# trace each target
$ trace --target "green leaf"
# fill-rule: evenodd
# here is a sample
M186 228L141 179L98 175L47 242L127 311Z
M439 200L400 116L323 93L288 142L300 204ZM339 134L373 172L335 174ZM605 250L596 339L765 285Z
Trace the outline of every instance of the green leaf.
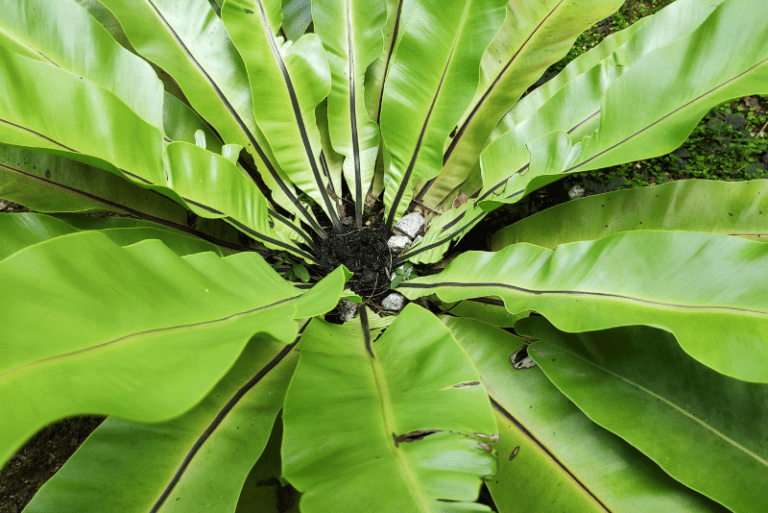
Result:
M311 255L298 249L280 232L273 230L270 224L266 199L254 182L249 179L228 159L186 142L174 142L167 145L163 156L165 172L163 182L176 193L190 209L198 215L209 218L222 218L236 227L263 242L270 247L284 249L311 259Z
M110 417L94 432L57 474L44 485L26 509L27 513L42 512L78 513L92 510L95 504L103 511L137 512L234 511L247 475L265 447L297 360L293 347L261 338L254 338L232 368L198 406L176 419L158 424L140 424Z
M355 206L355 225L360 228L365 197L372 181L379 145L379 132L377 124L370 120L366 109L364 79L367 68L381 54L383 42L381 30L386 20L386 2L382 0L317 0L311 4L315 30L325 48L331 74L331 88L328 100L328 121L330 138L336 151L345 157L343 172Z
M434 293L447 302L476 297L500 296L510 314L531 310L541 313L562 330L577 332L632 325L652 325L672 332L686 352L706 365L726 375L749 381L767 382L768 375L768 282L759 278L768 264L768 245L733 237L699 233L647 231L618 233L598 240L558 246L554 251L527 244L512 245L496 253L472 252L459 255L441 274L403 282L397 290L410 299Z
M247 71L242 58L232 43L222 22L206 0L192 0L182 3L172 0L102 0L103 4L111 10L120 22L132 44L142 56L169 73L179 85L192 106L221 136L225 143L242 145L256 162L262 179L272 191L275 200L296 212L302 212L290 183L278 166L267 141L255 123Z
M549 0L534 2L523 0L512 0L507 3L505 20L483 57L480 70L480 81L474 97L443 154L443 168L435 181L419 189L424 203L434 208L471 172L496 123L517 101L529 86L538 80L548 67L566 55L575 39L595 23L611 14L621 6L624 0L592 0L575 3L562 0Z
M299 39L306 31L308 27L312 22L311 0L282 0L282 11L283 15L282 28L287 38L292 41Z
M478 368L493 403L499 427L500 439L496 446L499 464L499 471L487 484L501 513L515 512L564 511L579 513L592 510L599 504L598 511L645 513L672 512L725 512L724 508L685 487L667 475L649 459L621 439L594 423L561 393L538 368L514 370L508 357L524 346L525 340L478 321L445 316L443 320Z
M382 31L384 44L382 51L376 60L371 64L366 72L365 83L365 99L370 118L378 123L380 118L383 89L396 47L401 39L417 1L418 0L386 0L387 12L387 19Z
M279 481L281 473L281 444L283 431L282 418L278 415L267 444L258 460L251 469L243 485L235 513L252 513L256 511L263 513L286 513L294 510L286 510L280 496L281 481Z
M333 325L314 319L300 341L300 360L287 394L283 415L285 430L283 445L284 476L303 493L300 506L303 512L358 512L374 506L379 511L489 511L485 506L470 503L477 498L481 476L494 473L494 458L480 446L476 433L493 434L495 425L485 392L471 363L445 327L430 312L409 304L379 338L368 330L367 315L362 313L363 324L349 322L343 325Z
M120 99L141 118L158 129L162 129L163 95L162 84L148 64L122 47L110 35L87 11L70 0L1 0L0 5L3 15L0 21L0 45L27 57L51 64L66 70L108 90Z
M437 175L441 168L444 143L471 100L477 87L480 59L503 21L505 0L487 0L449 1L423 0L417 3L390 65L383 93L380 124L383 138L392 158L391 165L385 171L384 203L387 210L387 226L391 227L407 208L411 197L411 188L417 179L428 180Z
M524 167L511 166L519 171L512 176L500 201L517 201L527 193L572 172L587 171L668 153L682 143L696 124L711 107L730 99L749 94L768 92L768 53L764 46L752 43L768 38L768 28L760 24L748 23L749 19L761 19L768 15L768 5L750 0L728 0L717 7L702 25L693 32L645 55L631 66L602 93L599 111L599 127L571 125L564 118L558 119L559 127L536 140L532 132L525 140L530 156L530 165ZM505 163L492 153L483 160L484 174L510 176L509 169L498 169ZM649 97L656 98L650 108L630 108L626 102ZM498 150L503 150L503 137L497 140ZM691 87L680 87L679 83L692 84Z
M99 231L120 246L127 246L148 239L159 239L174 252L180 256L204 252L214 252L221 256L221 250L212 243L148 223L127 218L92 218L93 221L88 229ZM77 232L82 230L62 220L47 215L32 213L0 213L0 233L2 233L2 246L0 246L0 261L16 252L27 247L59 236Z
M548 111L555 105L550 104L541 112L542 107L557 94L564 94L572 99L567 105L558 105L559 108L568 107L575 109L580 108L573 99L577 94L587 105L591 117L599 107L600 95L605 87L597 88L597 98L583 79L597 67L610 76L608 84L646 54L692 32L701 25L717 6L726 0L676 0L655 14L640 19L627 28L608 36L596 47L580 55L568 64L558 75L525 96L503 117L495 131L498 136L512 129L534 115L539 119L538 123L544 123L547 117L553 114ZM550 119L551 127L539 134L543 135L559 128L557 119ZM558 112L560 116L571 116L571 110L566 108ZM599 112L583 125L599 117ZM592 84L598 84L592 79Z
M496 144L490 144L482 154L482 178L479 164L461 185L457 187L439 208L445 212L433 221L419 246L408 251L402 256L415 262L430 263L438 261L448 248L450 243L459 239L484 217L486 210L492 210L503 203L513 203L520 200L522 191L509 197L493 196L493 201L486 199L503 187L510 178L527 171L530 161L527 142L559 129L583 135L594 131L600 120L600 102L603 91L632 64L648 53L692 31L699 26L722 0L678 0L658 13L642 20L628 29L607 37L599 46L573 60L559 75L521 99L498 124L491 140L500 139ZM468 201L457 209L450 210L451 204L461 189L468 195L481 191L480 183L485 183L485 191L476 201Z
M414 244L401 254L397 262L398 263L408 260L415 263L431 263L439 261L447 250L451 242L459 239L465 235L468 231L485 217L486 213L475 201L470 200L460 206L447 211L432 221L424 236L418 244Z
M23 148L0 144L0 197L10 200L41 212L68 212L91 213L109 212L128 213L145 218L156 218L179 224L186 224L186 210L176 202L153 193L120 177L97 168L55 155L45 154Z
M768 482L768 449L765 444L768 433L765 419L768 414L768 385L747 383L722 375L698 363L683 352L669 333L645 327L632 327L580 334L562 333L541 318L529 318L516 324L517 332L541 340L530 345L529 353L552 382L595 422L620 436L649 456L674 478L737 512L763 511L768 508L768 496L764 493Z
M150 187L178 201L183 200L198 215L213 218L226 218L251 235L271 244L303 254L287 243L277 240L268 225L266 201L256 185L244 177L234 164L224 158L187 143L175 142L168 145L163 153L163 136L161 131L145 123L121 101L106 90L49 64L27 59L0 48L0 57L11 71L0 76L0 82L8 85L5 96L0 100L0 137L16 145L34 147L98 165L120 176L124 176L145 187ZM57 94L52 94L45 84L57 83ZM97 116L83 116L82 112L97 111ZM17 106L26 104L35 106L21 109ZM205 166L206 173L200 173L200 166ZM36 173L25 173L30 178Z
M230 0L222 7L222 18L232 40L242 56L250 77L250 91L254 99L253 112L259 127L268 141L281 168L296 186L315 200L338 225L339 219L326 190L328 184L322 175L320 157L321 139L315 120L315 108L328 96L331 86L331 77L322 44L316 34L306 34L293 43L286 42L277 36L282 17L280 0Z
M195 134L202 130L207 149L215 153L221 154L223 143L213 130L199 115L183 102L170 94L166 92L163 108L163 125L167 137L174 141L183 141L191 143L196 143Z
M242 242L241 232L219 220L198 219L193 228L189 227L188 218L189 212L176 202L105 171L58 156L0 144L0 197L23 205L33 210L48 213L70 212L87 214L100 213L115 213L135 217L153 223L156 228L166 227L181 233L190 234L232 250L253 250ZM72 225L71 218L66 221Z
M597 239L621 231L647 230L686 231L730 235L768 242L768 181L722 182L706 180L681 180L653 187L627 189L587 197L555 206L538 213L499 231L492 238L492 247L494 251L518 242L526 242L551 249L558 245L577 241Z
M211 252L179 257L156 239L121 248L99 232L84 232L62 236L24 249L0 262L0 293L16 297L0 311L0 319L7 332L0 343L0 409L10 415L0 436L0 461L5 461L34 431L55 420L77 414L110 414L141 422L158 422L177 416L198 403L231 366L253 334L266 333L287 344L297 335L295 318L313 316L331 310L337 302L348 272L342 267L305 294L288 284L255 253L241 253L223 259ZM13 292L19 290L29 291L23 297Z
M474 319L481 321L492 326L512 328L519 319L527 317L531 312L522 312L514 315L509 313L506 309L502 300L495 298L480 298L457 302L453 304L441 305L442 311L458 317Z
M4 71L0 76L0 88L5 92L0 99L0 138L4 143L69 153L69 157L91 163L111 163L110 170L116 173L118 169L135 179L162 184L162 165L163 135L161 130L145 122L117 97L104 88L48 63L32 60L10 52L0 45L0 66ZM50 84L57 84L53 91ZM83 113L99 113L90 115Z
M301 264L293 264L292 267L293 272L301 281L305 283L309 281L309 273L305 266Z

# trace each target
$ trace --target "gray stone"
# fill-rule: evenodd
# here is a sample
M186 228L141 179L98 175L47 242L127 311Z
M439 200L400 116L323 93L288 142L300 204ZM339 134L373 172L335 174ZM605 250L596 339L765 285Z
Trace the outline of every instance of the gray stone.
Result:
M402 217L395 225L395 228L402 232L412 239L414 238L424 224L425 222L423 216L417 212L413 212Z
M342 299L338 305L341 321L345 322L353 318L356 314L360 305L356 303L346 299Z
M577 185L572 188L568 191L568 195L571 200L578 199L584 196L585 189L582 187Z
M405 236L392 236L388 241L388 247L392 249L399 250L403 250L409 245L411 241L409 237Z
M384 309L392 311L399 311L403 308L405 300L404 296L398 293L393 292L384 299L381 304Z

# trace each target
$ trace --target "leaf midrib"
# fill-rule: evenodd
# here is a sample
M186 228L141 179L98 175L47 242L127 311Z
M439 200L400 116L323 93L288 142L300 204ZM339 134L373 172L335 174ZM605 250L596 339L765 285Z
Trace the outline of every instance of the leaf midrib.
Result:
M157 334L211 326L236 320L251 314L286 303L300 297L300 295L282 299L266 305L235 313L215 319L193 323L149 329L124 335L101 343L65 353L51 356L22 364L4 371L0 375L0 382L6 380L9 376L28 369L38 368L41 366L91 352L100 350L123 342L137 340Z
M61 66L52 60L45 54L33 46L29 44L24 40L20 39L15 33L12 33L0 26L0 33L5 35L11 40L17 43L18 45L28 49L33 53L37 54L47 61L49 63L57 67L61 68Z
M615 378L661 402L671 408L682 414L687 418L697 423L730 445L739 450L768 469L768 461L758 455L718 430L662 396L625 377L586 358L565 348L555 345L561 350L591 366ZM585 411L585 413L594 421L598 423L598 421ZM570 398L570 395L561 389L562 392Z
M598 297L640 303L653 306L668 308L675 308L687 310L723 312L730 313L736 313L761 317L768 317L768 312L736 307L709 305L696 305L668 303L612 293L575 290L536 290L503 283L491 282L454 282L447 281L432 283L419 283L407 282L401 283L400 287L413 288L431 288L446 287L469 288L502 288L530 295L560 295Z
M429 499L425 496L424 492L406 455L395 446L394 440L397 430L395 425L393 409L385 375L379 358L368 356L371 366L382 412L385 435L388 447L396 458L402 469L402 473L408 489L412 492L415 501L419 506L419 511L426 513L432 513ZM371 346L371 354L374 354Z

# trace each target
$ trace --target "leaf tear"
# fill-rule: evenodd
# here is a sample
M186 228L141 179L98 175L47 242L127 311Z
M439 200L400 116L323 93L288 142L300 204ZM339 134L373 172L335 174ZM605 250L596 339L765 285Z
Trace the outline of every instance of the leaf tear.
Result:
M422 429L418 430L415 430L408 433L404 434L398 436L392 433L396 448L401 443L409 443L420 440L428 436L441 431L442 430L426 429Z
M452 388L458 388L474 386L480 385L480 381L471 381L469 382L458 383L458 384L452 386Z
M510 357L510 361L516 370L522 370L532 368L537 365L533 360L528 354L528 346L526 345L514 353Z

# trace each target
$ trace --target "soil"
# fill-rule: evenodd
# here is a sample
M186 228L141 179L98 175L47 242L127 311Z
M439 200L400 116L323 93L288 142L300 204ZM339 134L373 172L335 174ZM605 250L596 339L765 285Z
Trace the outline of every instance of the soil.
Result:
M316 238L316 256L319 262L318 271L321 276L325 276L342 264L356 275L348 282L353 292L363 298L375 303L389 290L394 256L387 243L389 233L383 223L376 221L369 227L358 228L344 225L343 232L331 232L327 239Z
M54 475L99 424L103 421L105 417L73 417L50 425L39 432L24 445L0 471L0 513L20 513L37 491L48 479Z
M30 210L25 207L2 199L0 199L0 212L8 213L19 212L27 212Z

